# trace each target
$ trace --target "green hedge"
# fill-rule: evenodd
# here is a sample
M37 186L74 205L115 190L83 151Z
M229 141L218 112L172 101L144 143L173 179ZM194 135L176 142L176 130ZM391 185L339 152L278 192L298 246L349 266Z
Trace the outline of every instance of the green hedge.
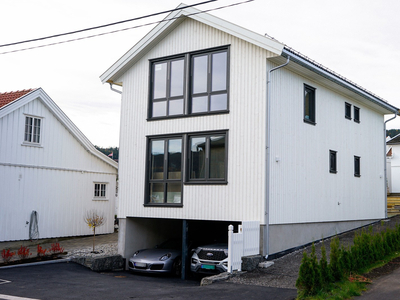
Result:
M400 250L400 224L398 224L395 229L387 229L385 231L372 234L372 226L368 231L362 228L361 232L356 232L352 246L347 248L341 247L337 236L332 239L330 245L330 263L327 262L326 250L324 244L322 244L321 251L322 258L318 261L315 252L315 247L313 243L312 248L311 256L304 252L299 272L299 276L296 282L299 298L314 295L321 291L327 291L332 283L343 280L348 277L350 273L358 273L364 268L382 259L381 258Z

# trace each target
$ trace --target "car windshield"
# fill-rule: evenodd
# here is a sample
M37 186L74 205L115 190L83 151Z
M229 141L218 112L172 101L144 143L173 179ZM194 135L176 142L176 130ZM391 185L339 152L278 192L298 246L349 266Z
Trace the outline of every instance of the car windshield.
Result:
M169 240L159 245L157 248L162 249L173 249L178 250L182 249L182 246L181 241L177 240Z

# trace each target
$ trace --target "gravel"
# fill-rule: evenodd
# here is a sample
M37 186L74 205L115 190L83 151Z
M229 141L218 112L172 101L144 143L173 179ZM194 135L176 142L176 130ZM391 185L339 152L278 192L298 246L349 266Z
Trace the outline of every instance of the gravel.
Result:
M296 289L295 284L298 274L304 250L309 254L311 253L311 245L295 251L277 259L273 260L274 264L270 267L265 269L258 268L253 271L245 273L240 276L233 277L229 279L229 282L240 284L254 285L283 288ZM372 229L373 233L383 231L387 228L395 228L400 222L400 215L381 221L372 225ZM355 233L358 229L338 235L340 242L340 246L348 247L352 244ZM321 247L324 242L329 262L330 245L331 239L330 237L322 242L315 243L316 252L318 259L321 257Z

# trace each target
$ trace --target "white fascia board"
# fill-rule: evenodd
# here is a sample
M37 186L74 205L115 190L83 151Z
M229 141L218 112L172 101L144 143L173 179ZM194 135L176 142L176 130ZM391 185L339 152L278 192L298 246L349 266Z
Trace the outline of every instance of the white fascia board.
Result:
M39 88L25 95L13 102L12 102L3 109L0 110L0 118L18 109L28 103L36 99L40 100L55 116L58 121L71 133L86 150L113 167L118 169L118 163L113 160L97 150L93 145L87 138L78 128L59 107L45 92L42 88Z
M180 17L185 16L205 24L255 45L267 50L276 55L281 55L284 45L284 44L266 37L219 18L192 7L176 11L170 13L167 17L145 36L132 48L115 63L105 72L100 77L102 83L113 81L112 78L124 68L127 64L133 64L142 51L154 41L162 37L164 32L165 34L171 26L177 26L185 19ZM181 4L179 7L187 6L185 4Z

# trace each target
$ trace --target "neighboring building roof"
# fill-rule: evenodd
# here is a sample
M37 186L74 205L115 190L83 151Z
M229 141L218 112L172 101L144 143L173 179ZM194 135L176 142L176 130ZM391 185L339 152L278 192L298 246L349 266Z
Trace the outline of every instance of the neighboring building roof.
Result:
M32 91L36 89L26 89L28 90L24 90L12 92L0 93L0 108L14 101Z
M9 101L8 103L0 107L0 118L5 116L17 109L32 101L37 99L41 101L54 115L58 120L77 140L86 150L106 163L117 169L118 169L118 163L104 154L97 150L91 142L87 138L69 118L45 92L41 87L37 89L29 90L24 90L26 94L22 94L18 97L18 93L22 93L23 91L0 94L0 99L2 99L1 95L10 94L14 94L14 99ZM6 95L2 98L6 99ZM9 99L13 99L10 96Z
M395 145L400 144L400 134L397 135L388 141L387 142L386 144L389 145Z
M391 157L393 155L392 151L392 147L389 147L391 148L387 151L386 155L387 157Z

